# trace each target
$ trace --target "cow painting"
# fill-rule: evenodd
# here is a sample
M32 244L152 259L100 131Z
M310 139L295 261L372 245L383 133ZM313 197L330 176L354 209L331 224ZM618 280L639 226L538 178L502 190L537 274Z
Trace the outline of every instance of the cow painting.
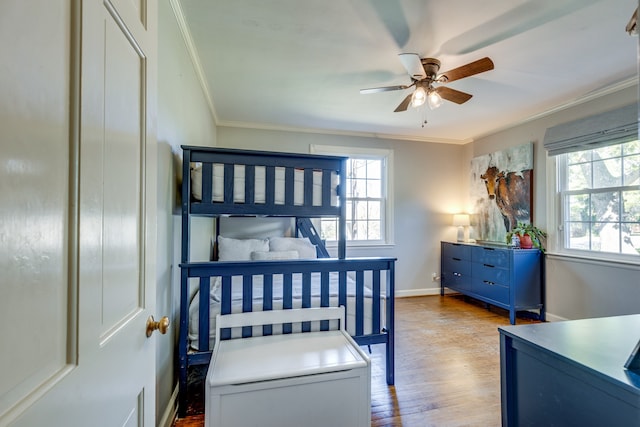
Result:
M531 210L531 196L530 187L532 170L530 169L519 172L509 172L501 171L495 166L490 166L480 177L484 182L490 200L495 200L497 206L503 218L504 224L507 231L511 230L519 222L529 222Z

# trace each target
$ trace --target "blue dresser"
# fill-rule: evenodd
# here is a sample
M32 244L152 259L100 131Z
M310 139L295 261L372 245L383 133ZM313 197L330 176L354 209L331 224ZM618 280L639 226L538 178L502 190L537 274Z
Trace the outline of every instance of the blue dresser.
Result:
M640 337L640 314L633 315L500 327L502 426L572 426L587 427L618 426L623 427L640 426L640 372L625 371L624 365Z
M441 242L441 295L444 295L445 287L489 304L509 310L510 323L515 324L517 311L534 309L538 310L540 320L544 320L544 292L542 268L542 253L537 249L514 249L499 245Z

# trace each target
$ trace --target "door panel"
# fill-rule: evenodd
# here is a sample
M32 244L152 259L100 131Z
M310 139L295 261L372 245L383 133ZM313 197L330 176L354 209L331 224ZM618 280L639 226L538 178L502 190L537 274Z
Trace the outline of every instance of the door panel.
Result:
M143 412L142 408L144 404L144 394L142 391L137 397L134 406L132 407L128 417L122 427L139 427L144 425L142 417Z
M66 372L75 336L69 336L69 305L71 286L67 265L69 225L67 210L69 198L69 78L70 68L68 34L71 14L68 0L39 0L31 2L3 1L0 16L0 115L0 230L0 339L0 425L21 407L30 404L39 391ZM47 35L46 43L25 31L25 23ZM33 9L40 9L42 13L33 14Z
M155 107L156 5L124 0L42 0L36 1L10 0L3 3L0 33L14 45L0 48L12 55L11 73L0 73L0 123L3 129L0 150L0 179L3 219L0 228L1 251L2 286L11 290L0 301L0 338L11 346L0 353L0 426L155 426L155 336L146 338L146 318L155 314ZM9 206L6 224L4 206Z
M149 1L147 0L112 0L108 3L113 4L114 8L118 10L120 15L124 21L131 25L133 31L137 31L138 27L142 32L147 31L148 27L147 25L150 14L147 9ZM136 33L136 38L140 38L139 37Z
M104 164L105 174L111 175L104 182L104 266L102 289L103 301L102 308L104 333L113 330L144 305L140 298L144 295L144 277L140 268L140 262L144 257L144 248L140 244L142 240L143 209L141 185L144 181L142 174L143 170L144 135L141 126L145 107L141 81L143 66L139 48L122 27L115 20L107 20L105 31L105 92L104 115L105 119Z

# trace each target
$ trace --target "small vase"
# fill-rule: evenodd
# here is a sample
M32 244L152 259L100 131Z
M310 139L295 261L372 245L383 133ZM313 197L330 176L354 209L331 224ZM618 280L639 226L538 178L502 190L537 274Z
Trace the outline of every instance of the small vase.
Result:
M520 236L520 247L523 249L530 249L533 247L533 243L531 238L532 237L527 234Z

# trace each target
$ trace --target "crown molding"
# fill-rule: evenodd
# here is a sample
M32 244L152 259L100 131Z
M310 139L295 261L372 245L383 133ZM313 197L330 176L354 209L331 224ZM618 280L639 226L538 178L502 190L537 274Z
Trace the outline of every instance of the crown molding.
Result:
M344 136L382 139L384 139L418 142L425 142L447 144L464 145L474 140L469 138L463 140L442 138L424 137L409 135L387 134L365 132L312 128L306 128L291 126L274 125L262 123L231 121L225 121L221 120L216 122L217 126L262 130L292 132Z
M188 25L181 6L181 0L169 0L172 9L185 44L185 47L190 58L197 78L202 88L203 93L214 121L214 123L218 123L218 118L204 72L197 49L194 42Z
M631 87L638 84L638 76L634 76L588 94L550 108L539 113L502 127L497 128L476 136L471 140L477 140L534 121L573 107L602 97Z
M539 113L518 121L469 138L457 139L415 136L411 135L387 134L364 132L336 130L275 125L262 123L231 121L219 120L215 118L216 126L222 126L248 129L305 133L359 137L396 140L412 142L424 142L454 145L465 145L485 137L522 125L564 110L634 86L638 84L638 77L634 76L614 84L567 102L563 103ZM207 94L207 99L211 98Z

